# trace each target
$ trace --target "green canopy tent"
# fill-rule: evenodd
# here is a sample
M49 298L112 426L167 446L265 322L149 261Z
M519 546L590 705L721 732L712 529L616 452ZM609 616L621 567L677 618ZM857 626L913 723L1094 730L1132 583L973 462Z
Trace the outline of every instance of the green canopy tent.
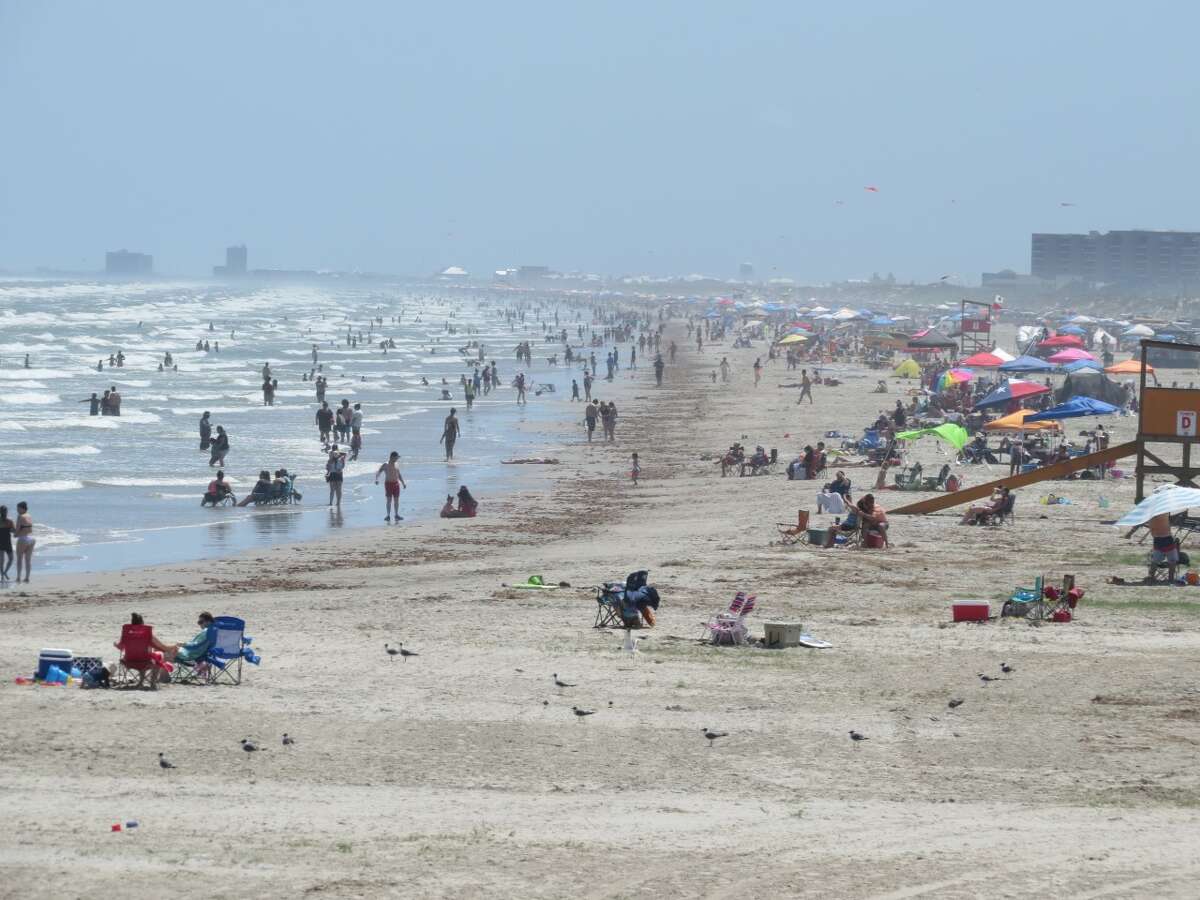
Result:
M945 423L935 427L920 429L896 434L896 438L900 440L915 440L931 434L954 446L957 450L961 450L969 440L969 435L965 428L959 425L951 423Z

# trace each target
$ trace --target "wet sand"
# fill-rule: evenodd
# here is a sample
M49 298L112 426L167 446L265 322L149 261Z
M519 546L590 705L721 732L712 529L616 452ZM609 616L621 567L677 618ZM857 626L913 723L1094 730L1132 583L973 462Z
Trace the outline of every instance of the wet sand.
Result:
M577 422L561 424L560 466L519 466L520 487L505 498L483 497L479 519L414 523L196 564L56 579L0 594L0 699L5 719L0 781L7 827L0 834L1 894L30 897L149 891L220 897L288 897L965 896L1194 896L1200 828L1198 595L1187 589L1110 586L1104 576L1140 577L1140 548L1103 523L1132 505L1133 481L1053 483L1020 490L1013 526L961 528L957 513L893 518L888 551L819 550L778 544L776 524L814 507L815 484L774 477L721 479L715 457L734 440L778 448L783 459L829 430L857 431L897 397L870 394L878 375L856 369L801 408L779 361L754 389L750 364L767 349L682 352L659 390L647 366L598 395L619 400L618 443L587 447ZM237 687L167 686L156 692L19 687L11 679L32 669L42 645L107 656L123 622L136 609L168 640L190 638L199 609L245 616L263 662ZM1072 624L950 624L952 599L998 600L1039 573L1073 573L1088 593ZM716 648L698 643L702 623L742 588L759 595L751 632L774 620L801 621L832 650ZM621 633L594 629L593 585L647 567L664 601L634 657L620 651ZM534 573L572 588L536 593L503 588ZM913 454L932 472L945 458L928 439ZM721 354L734 365L732 385L708 383ZM393 662L382 648L400 640L420 657ZM1133 419L1111 419L1114 443L1132 437ZM629 454L641 454L642 485L629 484ZM874 482L877 469L848 470L857 486ZM924 495L881 493L887 509ZM243 754L240 738L261 739L268 752ZM985 686L977 673L998 675L1001 661L1017 671ZM1040 506L1048 489L1068 498L1070 505ZM731 732L709 749L702 727ZM110 834L110 824L138 820L135 833ZM964 468L968 485L988 479L981 467ZM576 722L573 704L598 711ZM579 686L555 689L552 672ZM158 770L160 750L179 768ZM854 746L850 728L871 738Z

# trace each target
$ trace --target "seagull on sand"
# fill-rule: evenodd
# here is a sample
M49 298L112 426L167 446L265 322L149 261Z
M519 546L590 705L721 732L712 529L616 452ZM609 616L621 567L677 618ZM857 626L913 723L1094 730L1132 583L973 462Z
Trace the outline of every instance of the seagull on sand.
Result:
M954 698L948 701L948 707L952 709L956 708L961 705L964 701L958 698Z
M574 683L569 683L562 681L556 673L553 674L554 684L559 688L570 688L578 685Z
M869 740L869 738L862 734L854 730L850 730L849 733L850 738L854 743L856 747L860 742Z
M1002 662L1000 665L1001 671L1006 674L1010 673L1015 672L1015 668L1007 664Z
M297 741L287 733L283 733L282 738L282 745L287 746L294 745Z
M712 746L716 739L728 736L728 732L714 731L705 726L702 730L704 737L708 740L710 749Z
M242 749L248 753L258 752L259 748L255 743L248 739L242 739L241 741Z
M164 770L176 768L174 764L166 758L164 754L161 751L158 755L159 766Z
M596 711L595 710L576 707L572 706L572 711L577 718L581 720L587 716L594 715Z
M419 656L419 653L404 649L403 644L398 642L397 646L394 648L385 642L385 651L393 658L398 655L406 662L409 657Z
M1004 680L997 677L989 676L980 672L978 677L986 684L995 681Z

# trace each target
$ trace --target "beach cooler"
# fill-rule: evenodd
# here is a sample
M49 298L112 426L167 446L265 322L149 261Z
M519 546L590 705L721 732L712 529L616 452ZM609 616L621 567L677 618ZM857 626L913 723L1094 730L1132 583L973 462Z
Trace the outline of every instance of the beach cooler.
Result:
M36 676L40 681L45 679L51 666L56 666L65 673L69 674L72 669L74 657L72 651L68 649L43 648L40 652Z
M954 601L952 608L953 621L985 621L989 618L990 606L987 601L977 600Z
M809 544L820 547L826 544L828 530L823 528L809 528L807 532Z

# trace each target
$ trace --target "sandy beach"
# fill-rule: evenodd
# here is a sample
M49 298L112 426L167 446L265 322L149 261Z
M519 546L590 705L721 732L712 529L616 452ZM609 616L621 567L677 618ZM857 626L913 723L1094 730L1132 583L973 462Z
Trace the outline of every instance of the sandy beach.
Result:
M770 477L721 479L716 456L735 440L777 448L784 461L831 429L856 433L899 396L871 394L878 374L847 365L830 369L843 381L799 407L781 360L770 364L756 389L750 366L767 348L689 350L680 320L666 330L682 349L659 389L647 365L596 391L620 404L617 442L591 445L566 411L554 437L559 466L524 467L516 491L482 498L478 519L416 522L191 564L41 580L0 594L1 735L0 896L27 898L156 892L208 897L840 897L1195 896L1200 838L1198 602L1190 589L1106 585L1105 576L1141 577L1144 549L1107 524L1133 504L1133 480L1052 482L1021 489L1012 526L962 528L957 512L892 518L890 549L866 552L780 545L776 525L815 505L817 483ZM244 617L262 660L237 687L165 686L156 692L15 685L45 646L112 658L120 626L136 610L167 640L189 639L203 610ZM953 599L1001 600L1039 574L1073 574L1087 593L1074 622L1035 627L1022 620L951 624ZM769 621L800 621L828 650L715 647L699 643L701 624L741 590L758 594L752 634ZM621 632L594 629L594 585L645 568L663 596L657 627L643 631L636 656L621 651ZM571 587L535 593L505 587L535 574ZM929 439L912 451L930 472L950 458ZM1133 437L1134 419L1110 418L1114 443ZM712 385L708 373L728 355L734 380ZM419 657L393 661L382 645L401 641ZM962 468L968 486L1008 471ZM859 488L874 483L877 469L847 470ZM878 493L886 509L925 495ZM628 479L631 452L641 454L642 483ZM266 752L243 753L243 737L259 740ZM730 732L709 748L703 727ZM134 820L137 829L113 834L109 826ZM1039 504L1051 489L1069 504ZM597 711L577 721L572 705ZM552 673L578 686L556 689ZM160 751L178 768L159 770Z

